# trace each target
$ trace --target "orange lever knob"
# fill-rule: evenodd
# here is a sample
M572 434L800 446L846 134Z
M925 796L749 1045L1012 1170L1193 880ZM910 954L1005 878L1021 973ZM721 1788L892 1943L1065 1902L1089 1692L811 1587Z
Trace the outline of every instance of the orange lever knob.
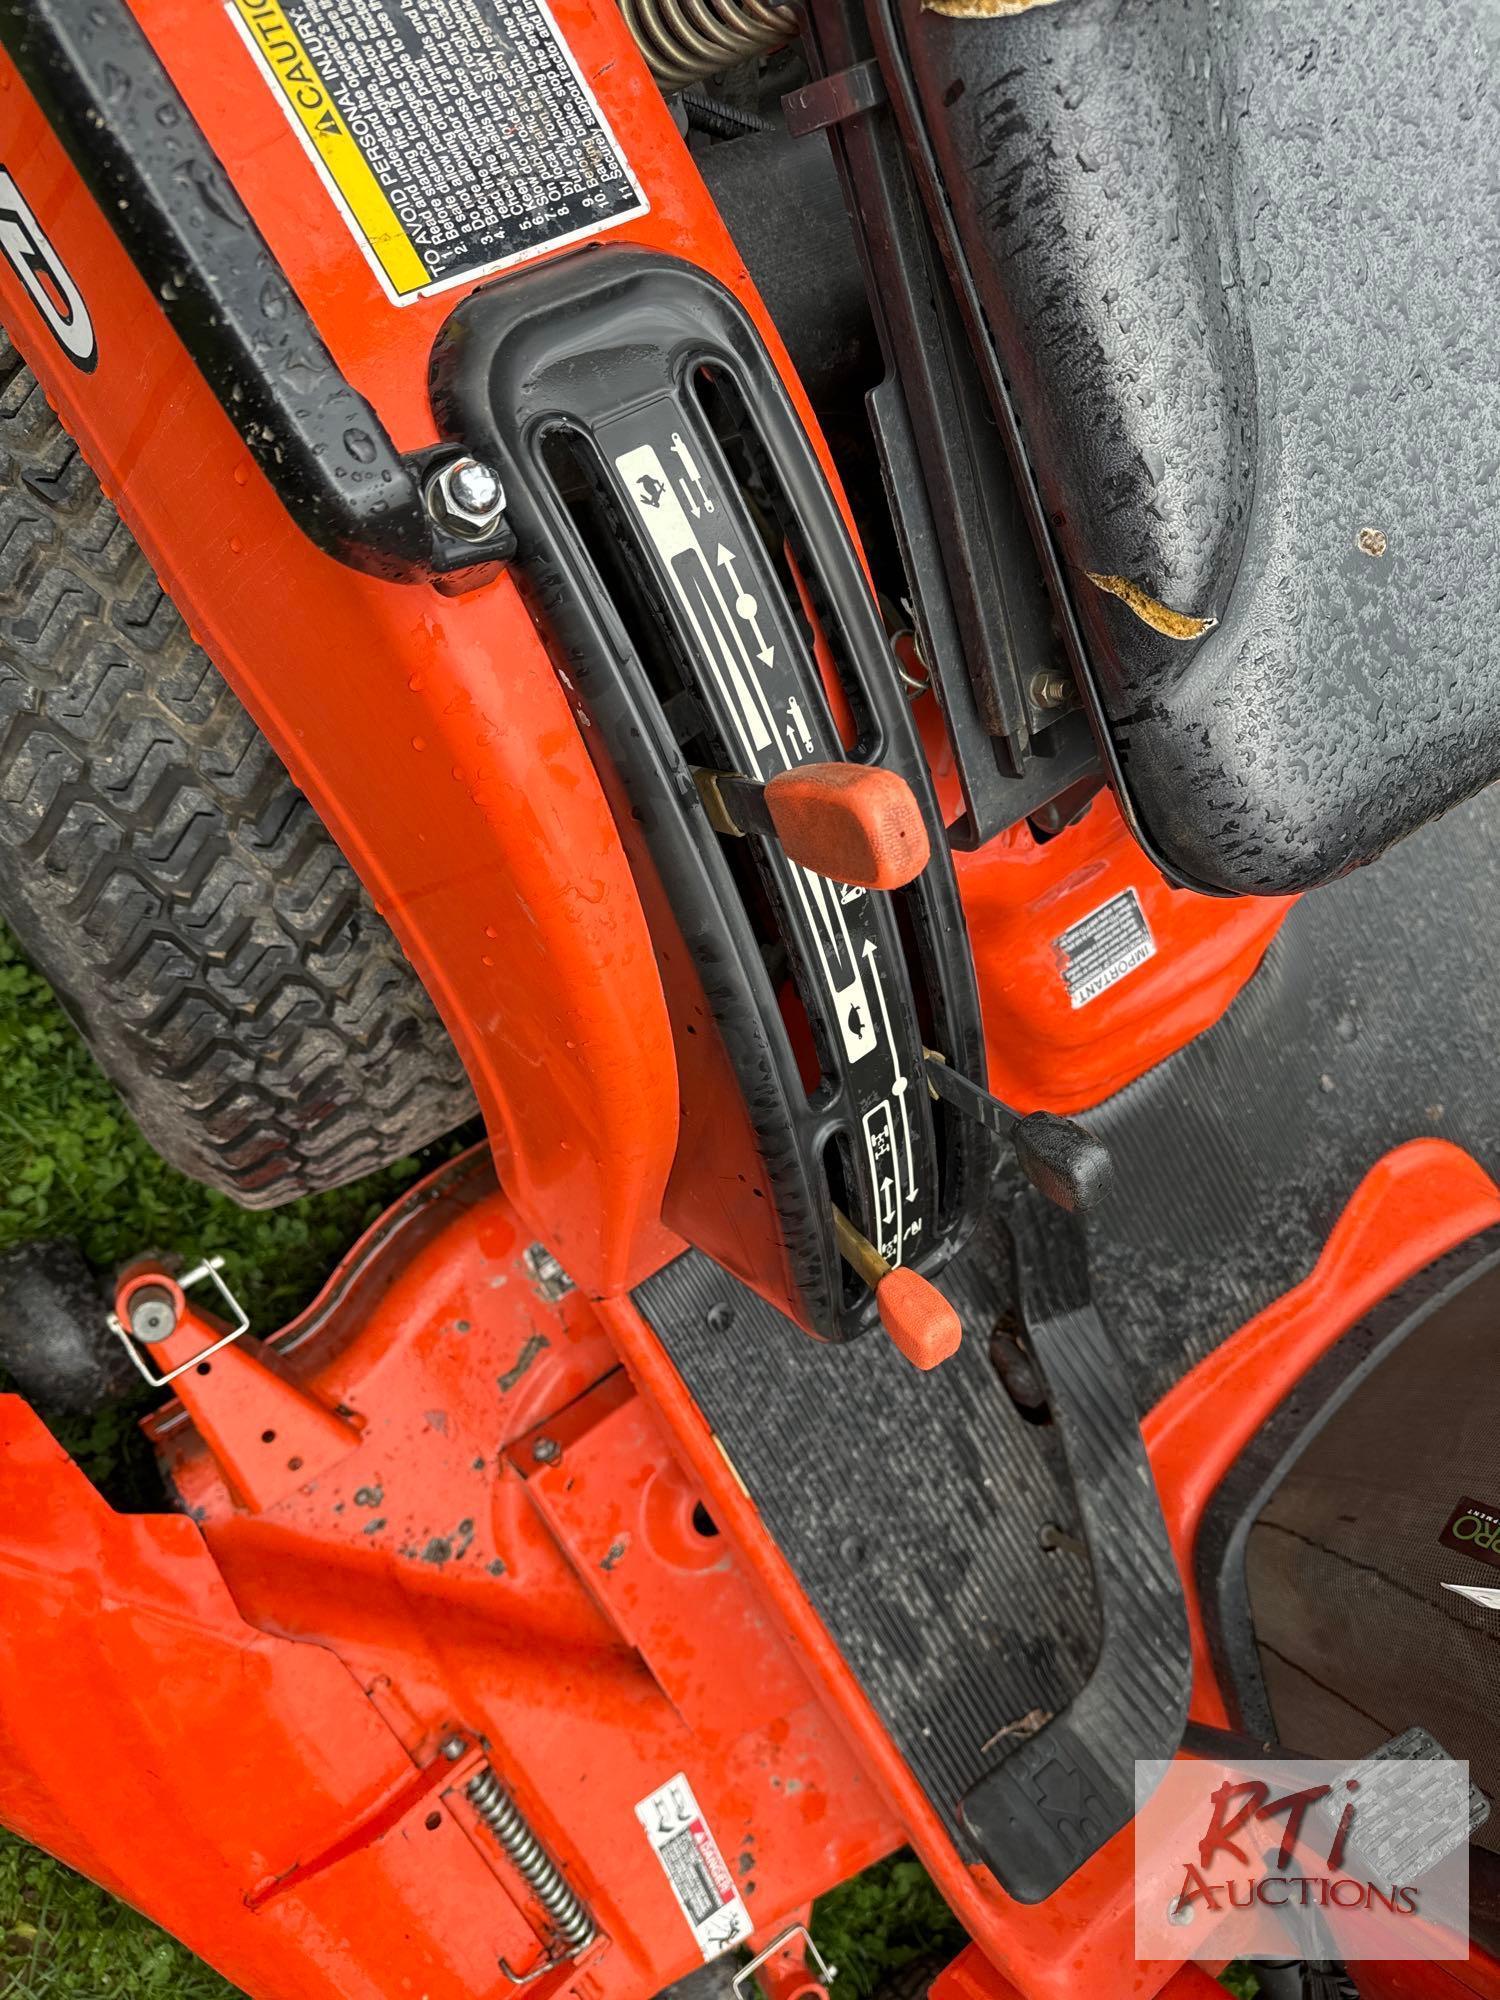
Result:
M887 891L904 886L922 872L930 857L929 837L918 801L907 781L888 769L851 763L807 764L776 775L765 784L764 803L785 853L795 862L834 881Z
M958 1350L962 1335L961 1321L955 1309L929 1281L905 1267L892 1268L876 1285L875 1296L881 1322L896 1347L916 1368L926 1371L936 1367Z

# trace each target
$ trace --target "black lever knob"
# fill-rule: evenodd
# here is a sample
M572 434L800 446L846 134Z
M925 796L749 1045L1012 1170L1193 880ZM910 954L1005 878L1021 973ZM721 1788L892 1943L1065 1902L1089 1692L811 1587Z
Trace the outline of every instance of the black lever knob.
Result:
M934 1095L1010 1142L1024 1175L1048 1200L1069 1213L1085 1212L1101 1202L1112 1181L1113 1165L1108 1148L1076 1120L1044 1111L1020 1114L952 1068L941 1054L926 1050L926 1075Z

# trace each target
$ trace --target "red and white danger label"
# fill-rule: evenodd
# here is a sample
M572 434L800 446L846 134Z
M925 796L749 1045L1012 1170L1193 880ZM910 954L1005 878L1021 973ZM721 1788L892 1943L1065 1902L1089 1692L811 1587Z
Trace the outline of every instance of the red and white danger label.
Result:
M684 1774L678 1774L635 1806L636 1812L706 1962L747 1939L754 1925Z

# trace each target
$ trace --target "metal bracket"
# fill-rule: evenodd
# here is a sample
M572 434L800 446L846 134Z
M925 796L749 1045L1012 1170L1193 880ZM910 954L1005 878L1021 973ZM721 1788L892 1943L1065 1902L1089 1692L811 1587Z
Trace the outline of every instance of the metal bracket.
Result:
M865 112L886 101L887 93L878 63L872 58L815 80L783 97L782 107L788 133L795 137L807 136Z
M554 1971L578 1954L571 1952L560 1955L549 1955L528 1971L517 1973L503 1956L498 1961L499 1969L513 1987L524 1987Z
M137 1370L152 1388L163 1388L241 1338L250 1328L249 1316L221 1275L225 1260L222 1255L213 1255L175 1281L184 1293L194 1285L208 1280L215 1287L236 1323L216 1342L165 1374L158 1375L143 1358L139 1343L114 1312L107 1314L106 1325L121 1341Z
M737 2000L742 2000L744 1987L761 1966L787 1948L792 1941L800 1936L804 1943L804 1951L822 1985L828 1988L838 1976L838 1968L825 1961L806 1925L799 1923L790 1926L733 1976L732 1988Z

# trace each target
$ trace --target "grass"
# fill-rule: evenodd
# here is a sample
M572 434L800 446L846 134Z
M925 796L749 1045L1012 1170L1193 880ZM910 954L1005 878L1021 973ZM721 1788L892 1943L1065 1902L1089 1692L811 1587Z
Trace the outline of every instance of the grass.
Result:
M409 1158L354 1186L265 1213L250 1213L165 1166L146 1144L43 981L0 930L0 1251L38 1237L72 1237L101 1272L149 1249L170 1249L188 1257L219 1250L260 1325L278 1324L305 1303L352 1240L421 1169L423 1162ZM13 1836L0 1832L0 2000L96 2000L171 1992L177 2000L231 2000L235 1990L140 1915ZM112 1410L56 1428L91 1479L117 1483L138 1412Z
M337 1257L424 1164L410 1158L355 1186L254 1215L165 1167L142 1139L43 982L0 930L0 1251L44 1235L74 1238L101 1271L153 1247L184 1254L226 1253L234 1281L262 1325L279 1324L311 1296ZM174 2000L234 2000L234 1989L141 1915L14 1836L0 1831L0 2000L110 2000L171 1994ZM959 1949L964 1936L919 1862L898 1854L819 1900L813 1925L821 1950L840 1969L839 2000L869 2000L886 1978L918 1959ZM115 1411L59 1429L69 1449L96 1482L116 1477L136 1413Z
M174 1940L108 1894L12 1836L0 1834L0 1996L7 2000L146 2000L171 1994L173 2000L234 2000L236 1990Z

